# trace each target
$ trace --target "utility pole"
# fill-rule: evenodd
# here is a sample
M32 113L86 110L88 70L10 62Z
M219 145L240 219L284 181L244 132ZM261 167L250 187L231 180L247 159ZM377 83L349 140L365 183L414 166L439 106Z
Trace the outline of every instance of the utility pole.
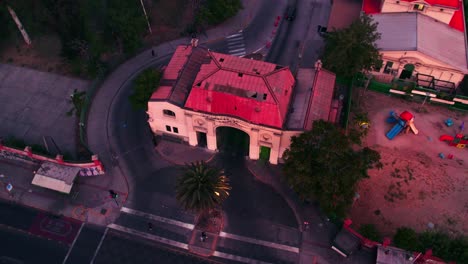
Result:
M143 1L144 0L140 0L141 5L146 19L148 27L150 34L152 34L152 30L150 25L146 11Z
M15 22L23 37L26 44L31 45L31 41L27 33L22 25L22 24L16 14L14 10L8 6L7 7L7 8L10 14Z

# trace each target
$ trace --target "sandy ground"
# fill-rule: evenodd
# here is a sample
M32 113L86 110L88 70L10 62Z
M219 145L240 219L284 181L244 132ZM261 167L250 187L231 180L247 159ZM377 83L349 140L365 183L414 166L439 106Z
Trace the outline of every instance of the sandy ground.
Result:
M468 147L464 149L449 146L446 142L439 141L439 137L444 134L453 136L459 131L459 127L462 121L468 126L468 115L464 113L450 110L446 107L426 104L421 110L421 104L373 92L368 90L361 100L361 105L368 113L371 125L365 144L379 151L382 157L383 169L379 170L373 169L369 171L370 178L360 182L358 192L360 197L353 206L350 215L356 225L371 223L375 224L384 235L391 235L399 226L407 226L419 231L429 229L428 224L433 223L436 229L446 230L450 233L459 233L468 234ZM398 135L392 140L388 140L385 135L394 124L385 123L391 109L399 113L406 110L415 115L415 125L419 131L418 135L411 133ZM451 117L454 121L453 127L447 127L443 121ZM443 153L446 157L452 153L453 159L443 159L439 157L439 153ZM464 134L468 134L468 127Z

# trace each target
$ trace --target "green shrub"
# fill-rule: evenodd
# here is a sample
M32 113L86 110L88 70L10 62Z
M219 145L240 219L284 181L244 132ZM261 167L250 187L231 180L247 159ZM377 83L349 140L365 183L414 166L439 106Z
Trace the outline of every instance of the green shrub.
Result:
M407 250L413 251L417 251L421 248L420 243L418 237L418 235L413 229L405 227L400 227L402 228L398 228L396 233L394 237L394 244L398 247Z
M360 226L359 231L360 234L367 238L377 242L380 241L381 241L381 235L379 231L377 229L375 225L371 224L364 224Z
M229 18L235 16L240 9L242 9L242 4L240 0L208 0L203 2L201 8L200 6L200 11L196 18L196 22L202 24L215 25L225 21Z
M148 108L148 102L153 92L158 88L160 80L162 76L162 72L157 70L151 69L147 69L141 73L134 81L133 88L133 92L129 98L131 104L134 109L141 109L146 111Z
M18 139L12 136L11 136L4 140L3 139L3 144L9 147L18 148L16 149L24 150L25 146L26 148L26 144L23 139Z

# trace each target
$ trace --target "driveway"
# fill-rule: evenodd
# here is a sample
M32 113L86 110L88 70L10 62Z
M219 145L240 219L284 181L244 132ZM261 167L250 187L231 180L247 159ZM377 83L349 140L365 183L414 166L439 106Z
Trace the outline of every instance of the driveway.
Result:
M247 168L243 157L236 156L226 153L220 153L215 159L214 163L223 169L229 178L232 189L228 198L223 206L226 213L227 218L224 230L228 232L270 241L278 241L282 242L278 234L282 232L278 230L287 230L298 237L291 240L299 239L297 222L293 212L284 199L274 190L269 186L257 181Z
M90 82L84 80L71 78L58 75L25 68L8 65L4 64L0 64L0 121L2 125L0 128L0 136L5 138L12 136L19 139L23 139L27 144L33 144L44 145L44 137L53 151L52 141L62 153L67 153L74 154L76 151L76 119L74 116L67 116L66 112L70 110L72 106L69 102L70 94L72 94L74 89L81 91L86 90Z

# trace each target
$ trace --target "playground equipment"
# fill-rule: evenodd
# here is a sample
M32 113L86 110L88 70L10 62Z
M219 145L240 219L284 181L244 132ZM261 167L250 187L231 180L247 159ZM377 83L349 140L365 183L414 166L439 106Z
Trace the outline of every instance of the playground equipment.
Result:
M404 130L406 134L410 129L416 136L419 132L417 128L415 127L414 122L414 115L407 111L402 112L399 116L393 111L390 111L390 117L386 119L388 123L396 123L394 127L386 134L387 138L391 140L397 135L401 133Z
M457 136L453 137L448 135L444 135L440 136L439 140L442 141L447 141L449 145L450 146L454 146L458 148L465 148L468 143L468 135L464 135L462 134L464 130L464 122L462 122L459 128L460 130L460 132L455 135Z
M465 148L468 143L468 135L464 135L460 133L457 133L455 137L447 135L444 135L440 136L439 140L442 141L447 141L449 145L450 146L454 146L458 148Z

